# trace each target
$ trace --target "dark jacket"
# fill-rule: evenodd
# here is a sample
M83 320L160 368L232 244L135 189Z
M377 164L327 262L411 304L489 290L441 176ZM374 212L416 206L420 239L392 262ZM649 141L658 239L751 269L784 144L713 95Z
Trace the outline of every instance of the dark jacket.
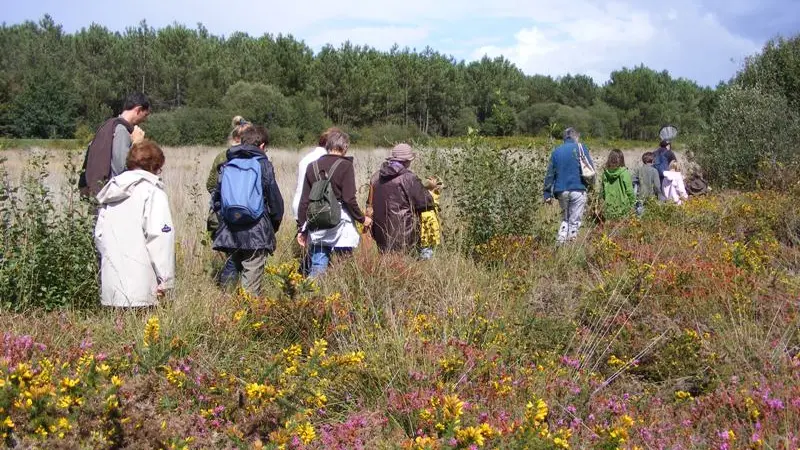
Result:
M336 161L341 161L334 172L331 181L334 195L354 221L364 223L364 214L357 203L355 173L352 158L338 155L328 154L319 158L316 162L321 172L329 173L331 168ZM298 223L301 227L306 222L310 191L313 184L317 180L314 169L314 163L307 166L298 213Z
M96 132L94 137L87 149L83 166L78 185L80 191L83 196L90 197L96 196L102 188L111 177L111 171L112 149L114 137L114 132L117 125L123 125L130 134L135 127L121 117L114 117L103 123Z
M274 252L276 244L275 234L279 228L283 217L284 209L283 199L276 181L273 166L266 157L261 160L262 183L265 207L265 214L255 223L242 226L232 225L221 221L219 230L214 234L213 249L221 251L250 250L265 250L270 253ZM226 154L227 161L237 158L252 158L266 155L259 147L244 144L231 147ZM220 205L219 196L220 189L219 184L215 191L214 206L215 210L219 210Z
M660 147L654 151L654 166L658 171L661 183L663 182L664 176L664 171L669 170L669 164L673 161L677 159L673 151L668 149L664 147Z
M584 184L581 178L581 170L578 153L579 152L578 143L571 139L565 139L564 143L554 149L551 155L545 179L544 188L544 199L546 200L555 196L565 191L584 191L588 188ZM590 164L594 167L594 163L588 149L584 144L583 149Z
M373 216L372 235L381 251L408 251L418 246L420 233L420 222L419 217L421 213L435 208L435 204L431 195L424 187L418 177L400 163L388 161L383 163L380 169L371 179L371 205Z

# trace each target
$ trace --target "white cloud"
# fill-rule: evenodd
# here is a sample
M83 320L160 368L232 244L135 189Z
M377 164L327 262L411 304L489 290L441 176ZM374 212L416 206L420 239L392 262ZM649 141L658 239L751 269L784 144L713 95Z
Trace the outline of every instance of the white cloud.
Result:
M533 26L524 28L515 34L515 43L508 46L481 46L471 56L476 59L486 54L490 56L504 55L528 74L539 73L557 76L569 73L590 75L599 83L605 82L611 72L624 66L631 67L642 63L656 70L668 69L674 75L692 78L704 84L713 84L732 75L737 67L731 58L739 59L758 50L758 44L730 33L712 15L704 13L692 4L684 2L665 12L656 6L648 9L621 3L610 4L604 8L586 5L585 13L573 10L575 19L568 21L538 22Z

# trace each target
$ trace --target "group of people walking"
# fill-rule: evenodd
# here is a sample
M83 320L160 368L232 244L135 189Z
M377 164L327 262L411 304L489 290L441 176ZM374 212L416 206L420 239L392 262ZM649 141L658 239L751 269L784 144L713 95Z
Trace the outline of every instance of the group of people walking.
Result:
M175 232L165 189L159 176L166 160L162 148L146 138L138 125L146 120L150 111L150 102L143 94L132 94L126 101L123 113L105 122L99 129L87 150L79 185L82 195L97 200L94 240L100 257L101 303L106 306L129 307L152 306L175 282ZM298 165L298 180L292 207L297 226L296 241L301 249L301 271L309 277L318 277L323 274L333 258L346 257L359 245L363 231L371 234L381 252L417 252L421 259L430 258L440 241L437 208L441 182L432 178L423 182L409 169L416 156L409 144L396 145L383 165L371 176L365 210L359 206L353 157L348 156L350 137L339 128L330 128L321 135L317 147L304 156ZM255 294L260 292L267 257L276 250L276 234L281 227L284 214L284 200L276 180L274 168L266 152L270 137L266 129L237 116L233 119L228 148L216 156L205 184L212 199L207 225L212 238L212 247L226 258L217 280L223 285L238 284L246 291Z
M435 176L422 181L410 168L417 155L407 143L398 144L370 178L365 209L360 208L353 157L348 155L350 140L348 134L334 126L321 134L317 146L300 159L292 205L302 274L311 277L321 277L333 259L347 257L360 244L363 232L371 235L381 252L413 252L421 259L430 259L441 240L437 203L443 185ZM139 126L150 115L150 102L144 94L133 94L126 100L122 114L103 123L88 148L78 187L86 197L97 199L94 239L100 258L102 305L130 307L152 306L175 282L175 230L165 190L159 175L165 163L164 153L154 142L147 140ZM207 228L211 235L213 249L225 256L217 281L224 285L239 284L247 292L259 294L267 258L276 250L276 235L283 222L284 202L272 164L266 153L270 138L267 129L238 116L233 119L228 148L215 157L205 184L211 197ZM622 151L611 150L602 174L601 192L608 220L634 213L641 214L648 199L669 200L679 204L687 197L680 166L668 140L662 142L658 150L643 154L643 165L632 175L628 172ZM587 200L587 191L594 183L594 161L574 128L568 128L563 143L552 151L544 185L545 202L558 201L563 212L556 242L565 243L577 238Z
M669 140L662 140L657 150L642 154L642 164L632 173L627 169L623 152L617 149L611 150L602 171L600 186L600 197L603 203L603 218L609 220L621 219L635 213L640 216L644 213L645 204L650 200L674 202L679 205L689 197L682 170ZM556 198L562 210L562 219L556 238L558 245L577 239L587 201L587 191L595 185L595 165L588 148L581 143L579 131L569 127L564 133L564 143L554 149L551 155L544 184L544 201L549 204ZM695 174L692 185L694 194L703 193L707 187L701 176Z

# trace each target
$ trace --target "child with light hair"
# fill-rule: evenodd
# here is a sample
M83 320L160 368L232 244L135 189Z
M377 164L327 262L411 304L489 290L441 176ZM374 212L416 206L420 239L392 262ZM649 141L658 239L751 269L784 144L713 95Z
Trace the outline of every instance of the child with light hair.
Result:
M681 205L684 200L688 199L688 195L685 187L684 178L681 171L681 164L676 160L672 160L669 165L669 170L663 171L664 178L662 182L662 190L666 199Z
M424 188L429 191L433 199L434 205L433 209L422 212L420 218L420 224L421 228L420 235L420 259L427 260L432 258L435 250L441 243L441 230L438 212L439 212L439 199L443 185L441 181L436 177L429 177L423 183Z

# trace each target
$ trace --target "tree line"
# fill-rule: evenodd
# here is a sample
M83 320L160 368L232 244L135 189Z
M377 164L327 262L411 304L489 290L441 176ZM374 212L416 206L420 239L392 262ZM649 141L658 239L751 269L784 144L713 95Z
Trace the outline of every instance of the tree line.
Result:
M89 136L104 119L118 112L127 92L144 91L151 97L154 112L145 130L164 144L218 143L225 136L231 115L240 114L255 122L268 125L275 141L286 144L311 143L319 131L332 123L346 127L357 141L465 135L470 128L491 136L551 134L570 124L592 137L656 140L659 127L670 122L689 135L707 125L718 99L718 90L642 66L614 71L602 87L586 75L547 76L526 74L502 56L465 63L427 47L420 51L395 46L387 52L347 42L338 47L328 45L316 52L289 34L253 37L239 31L228 36L215 36L200 24L193 29L177 23L157 30L143 21L118 33L96 24L69 34L48 15L37 22L0 26L0 135L5 137L68 138Z

